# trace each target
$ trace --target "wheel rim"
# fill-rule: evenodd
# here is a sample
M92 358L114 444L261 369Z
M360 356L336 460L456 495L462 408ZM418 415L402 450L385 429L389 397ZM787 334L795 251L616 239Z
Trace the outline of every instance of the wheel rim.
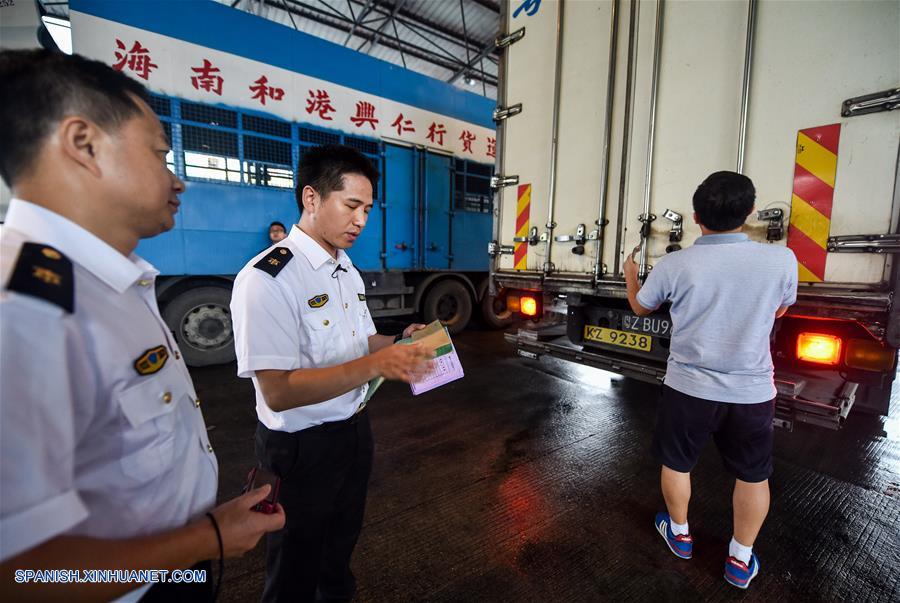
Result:
M490 299L490 310L494 317L499 320L508 320L512 315L511 311L506 307L499 295Z
M232 340L232 323L229 310L223 306L211 304L204 304L192 308L184 317L181 332L183 340L198 349L206 351L217 349L223 347Z
M438 319L445 323L452 322L458 317L459 311L459 302L455 295L442 295L439 299L436 306L436 313Z

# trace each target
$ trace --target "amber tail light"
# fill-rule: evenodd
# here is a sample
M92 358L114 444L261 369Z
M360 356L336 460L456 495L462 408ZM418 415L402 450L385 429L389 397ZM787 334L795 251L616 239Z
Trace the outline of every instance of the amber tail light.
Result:
M797 358L800 360L818 364L831 365L836 365L840 363L843 343L840 337L834 335L804 332L799 335L797 341Z

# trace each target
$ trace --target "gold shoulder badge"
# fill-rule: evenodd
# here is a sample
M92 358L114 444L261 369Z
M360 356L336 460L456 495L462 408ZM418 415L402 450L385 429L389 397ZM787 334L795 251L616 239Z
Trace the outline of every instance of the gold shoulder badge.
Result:
M366 297L365 294L358 294L358 300L361 301L366 301Z
M134 360L134 366L139 375L146 376L158 372L165 364L169 356L167 348L162 345L145 351L138 359Z
M276 278L281 270L290 262L293 257L292 252L285 247L277 247L253 265L254 267L267 273Z
M327 294L320 294L308 300L308 305L313 308L319 308L323 306L328 302L329 298Z
M68 313L74 312L74 276L72 262L56 249L42 244L27 242L22 245L13 273L6 285L5 289L44 300L60 307Z

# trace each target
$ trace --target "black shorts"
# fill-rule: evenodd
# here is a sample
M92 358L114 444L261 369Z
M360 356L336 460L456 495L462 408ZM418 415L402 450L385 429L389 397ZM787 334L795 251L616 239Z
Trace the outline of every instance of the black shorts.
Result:
M688 395L663 385L659 405L657 425L652 444L653 455L664 465L677 472L690 472L696 464L702 449L712 435L722 458L726 470L736 478L746 482L760 482L770 478L772 470L774 400L755 404L726 403L706 400Z

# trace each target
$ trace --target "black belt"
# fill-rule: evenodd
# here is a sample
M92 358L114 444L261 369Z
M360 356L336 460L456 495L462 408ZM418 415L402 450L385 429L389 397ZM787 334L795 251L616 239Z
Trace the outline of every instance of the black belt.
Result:
M344 429L352 426L359 422L367 412L366 406L360 411L355 413L346 419L338 421L327 422L317 425L312 426L302 430L302 432L325 431L332 431Z
M297 435L305 433L338 431L339 430L346 429L355 425L367 415L367 407L363 407L363 409L354 413L354 414L343 420L327 422L305 428L301 430L294 432L283 431L270 429L259 420L259 426L268 432L289 435Z

